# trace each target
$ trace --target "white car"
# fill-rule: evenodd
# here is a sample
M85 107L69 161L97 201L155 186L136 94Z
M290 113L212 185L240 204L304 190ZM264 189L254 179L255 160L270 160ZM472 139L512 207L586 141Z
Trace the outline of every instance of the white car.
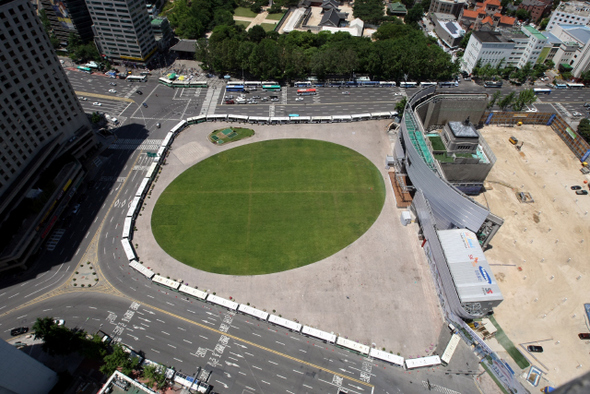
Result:
M89 99L85 97L79 97L79 100L83 101L87 101Z
M303 101L303 97L297 97L296 96L295 101Z
M112 93L116 93L118 92L114 89L109 89L109 92Z
M111 82L110 85L115 86L117 86L117 84L113 82Z
M575 117L582 117L583 115L582 113L578 112L574 112L571 114Z
M61 326L63 326L65 324L65 320L63 319L57 319L53 321L56 325Z
M92 105L96 106L100 106L103 105L99 102L93 102Z

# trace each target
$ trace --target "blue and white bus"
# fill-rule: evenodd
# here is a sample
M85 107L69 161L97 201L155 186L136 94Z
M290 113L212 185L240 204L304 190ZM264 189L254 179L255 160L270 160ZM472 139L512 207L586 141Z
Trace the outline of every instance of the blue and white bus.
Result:
M454 81L450 81L446 82L439 82L438 85L441 88L447 88L458 87L458 82Z
M533 90L536 95L541 94L551 94L551 92L552 90L548 88L534 88Z
M437 82L421 82L420 86L422 87L437 86Z
M404 82L400 82L400 88L417 88L418 86L418 82L410 82L402 81Z

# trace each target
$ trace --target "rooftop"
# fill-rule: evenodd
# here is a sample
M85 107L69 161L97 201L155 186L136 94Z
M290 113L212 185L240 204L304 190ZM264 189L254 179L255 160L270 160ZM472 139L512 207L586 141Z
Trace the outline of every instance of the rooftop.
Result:
M546 37L533 27L529 25L523 26L524 30L525 29L533 36L538 40L545 40L548 38Z
M575 1L568 2L563 2L557 7L555 11L557 11L569 14L573 14L586 17L590 16L590 6L588 3Z
M584 45L590 42L590 28L586 26L574 25L562 25L558 25L569 35L578 42L582 45Z
M448 123L450 129L453 133L455 137L468 138L480 138L477 132L471 123L453 121Z

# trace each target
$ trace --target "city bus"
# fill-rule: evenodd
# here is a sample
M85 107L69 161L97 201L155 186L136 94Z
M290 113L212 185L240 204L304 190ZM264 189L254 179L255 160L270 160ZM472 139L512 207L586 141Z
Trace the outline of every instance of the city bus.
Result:
M408 82L402 81L404 82L400 82L400 88L416 88L418 87L418 83L416 82Z
M316 95L317 93L316 89L314 88L310 88L306 89L299 89L297 90L297 94L298 96L311 95Z
M230 84L226 85L226 92L244 92L245 90L244 85L228 85Z
M454 81L450 81L448 82L439 82L438 85L441 88L449 87L448 88L454 87L458 87L458 82Z
M294 87L305 88L310 88L312 87L312 83L309 81L299 81L294 83Z
M437 86L437 82L421 82L420 86L423 87Z
M581 83L568 83L566 84L568 88L573 88L577 89L584 88L585 85Z
M568 87L566 83L554 83L554 87L557 89L566 89Z
M80 66L78 66L77 69L84 72L89 73L89 74L92 73L92 69L88 67Z
M166 78L162 77L160 77L158 81L160 83L166 86L171 87L172 85L172 81Z
M126 79L127 81L132 82L146 82L147 80L147 76L143 75L144 76L140 76L128 75Z
M379 81L379 86L382 87L394 87L396 86L396 82L394 81L381 81L380 83Z
M281 91L281 86L277 84L263 84L262 87L263 90L273 92L277 92Z
M535 94L551 94L551 92L552 90L548 88L534 88L533 90Z
M484 83L484 87L487 88L501 88L503 84L502 81L485 81Z

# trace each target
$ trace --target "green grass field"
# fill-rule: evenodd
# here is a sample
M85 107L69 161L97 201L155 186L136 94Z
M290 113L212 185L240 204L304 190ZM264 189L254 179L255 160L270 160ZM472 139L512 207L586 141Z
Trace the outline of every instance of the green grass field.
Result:
M261 23L260 25L264 30L265 32L269 32L274 30L276 28L276 24L265 23Z
M247 28L250 24L252 22L246 21L234 21L236 25L240 25L244 27L245 28Z
M266 17L266 19L275 20L279 20L283 17L284 13L278 13L274 14L268 14Z
M385 193L383 180L378 170L368 159L354 151L336 144L314 140L287 139L253 143L225 151L196 164L176 178L163 193L156 204L152 218L152 230L159 245L171 256L188 265L210 272L237 275L254 275L283 271L306 265L330 256L351 243L368 230L380 213L384 203Z
M234 11L234 15L236 16L245 17L249 17L253 18L257 16L257 14L253 12L248 8L242 7L237 7Z

